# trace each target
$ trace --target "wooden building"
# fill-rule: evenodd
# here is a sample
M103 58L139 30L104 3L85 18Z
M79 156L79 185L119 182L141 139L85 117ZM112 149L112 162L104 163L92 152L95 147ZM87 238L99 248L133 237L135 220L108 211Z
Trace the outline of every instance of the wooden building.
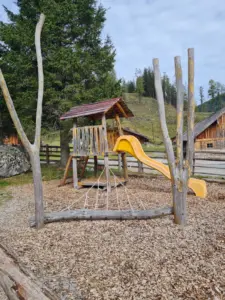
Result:
M225 107L223 108L206 119L196 124L194 128L195 150L216 149L225 149ZM184 144L186 144L187 140L187 132L185 132L183 136Z
M8 138L8 136L3 139L3 144L8 145L20 145L20 142L17 134L14 134L10 135Z
M112 151L115 144L115 139L116 135L115 130L113 133L107 132L106 120L115 118L119 135L123 135L123 130L121 126L120 119L122 117L128 118L133 116L133 114L124 102L122 98L115 98L74 107L61 116L60 120L73 119L74 124L73 129L73 153L70 157L66 168L62 184L65 182L71 160L73 163L73 176L74 188L79 188L80 186L78 178L78 161L80 157L85 157L84 171L85 170L89 157L94 155L94 173L97 174L97 156L104 156L105 173L107 188L107 190L110 190L110 180L109 159L108 154ZM99 124L97 125L78 127L77 119L85 117L94 122ZM125 153L122 157L124 168L124 179L127 180L127 170Z
M115 145L116 141L119 137L120 135L118 129L118 127L112 127L114 128L107 129L107 134L109 146L110 149L113 149L114 145ZM131 129L126 127L122 127L123 134L126 135L130 135L134 136L139 140L141 144L147 143L149 142L149 138L146 136L135 131Z

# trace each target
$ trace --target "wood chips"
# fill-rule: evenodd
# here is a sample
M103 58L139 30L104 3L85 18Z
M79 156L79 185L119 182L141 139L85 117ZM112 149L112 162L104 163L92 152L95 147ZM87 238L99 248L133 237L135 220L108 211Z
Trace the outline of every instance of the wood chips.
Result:
M81 221L65 223L55 223L49 224L39 231L29 228L28 219L34 212L33 189L32 185L26 185L8 188L14 199L5 202L0 208L0 241L13 251L24 266L34 273L36 277L59 295L59 299L88 299L92 300L111 299L129 300L156 299L225 299L225 185L208 183L208 198L204 200L196 197L192 194L188 194L188 224L184 229L173 223L173 216L144 221ZM118 188L118 198L115 189L108 199L108 208L117 209L119 197L121 209L126 208L141 209L143 204L146 208L163 207L172 204L170 182L160 177L156 179L130 178L126 190L122 187ZM96 190L91 190L86 198L87 189L76 191L69 185L58 188L58 181L44 182L44 190L46 211L58 211L70 207L71 209L96 206ZM97 209L107 209L107 193L99 193ZM5 299L0 291L0 300Z

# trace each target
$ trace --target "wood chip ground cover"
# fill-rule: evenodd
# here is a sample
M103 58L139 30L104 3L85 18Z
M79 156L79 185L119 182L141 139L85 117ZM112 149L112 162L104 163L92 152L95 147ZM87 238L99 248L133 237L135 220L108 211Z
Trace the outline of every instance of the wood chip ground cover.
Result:
M44 283L58 294L60 299L133 299L137 300L146 299L225 299L225 186L211 183L208 186L208 195L206 200L195 197L191 194L188 195L188 223L185 229L173 224L172 216L146 221L86 221L48 224L41 230L30 229L28 225L28 219L33 213L34 206L32 184L6 188L12 195L12 200L5 202L0 208L0 240L15 252L19 261L29 269ZM159 207L171 205L170 182L160 178L154 179L130 178L126 191L123 187L117 189L118 199L115 190L108 198L108 208L117 208L119 199L121 208L129 208L130 203L134 209ZM107 206L107 193L101 194L96 197L96 190L90 190L88 197L79 198L86 193L88 189L76 191L69 185L58 188L58 181L44 182L44 188L46 211L59 211L68 207L77 208L87 207L92 209L96 204L96 199L98 208L103 209Z

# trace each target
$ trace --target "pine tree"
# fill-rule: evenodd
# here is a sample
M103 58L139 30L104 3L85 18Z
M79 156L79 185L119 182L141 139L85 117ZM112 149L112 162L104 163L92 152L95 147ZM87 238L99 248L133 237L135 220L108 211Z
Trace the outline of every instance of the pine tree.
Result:
M128 81L127 85L127 89L128 93L134 93L135 91L135 85L134 81Z
M201 107L201 111L203 111L204 96L204 90L202 86L201 85L199 89L200 99Z
M119 83L112 79L112 74L115 57L115 51L109 37L102 41L101 34L105 20L105 8L97 5L95 0L68 0L58 1L50 0L46 1L40 0L17 0L18 15L5 8L10 22L6 23L0 22L0 43L1 66L16 106L20 118L28 135L33 132L35 120L36 97L37 83L36 76L37 70L33 34L40 11L46 14L46 23L43 31L42 42L45 76L45 85L43 115L43 127L59 129L59 116L74 105L86 102L91 102L120 93Z
M141 99L144 92L143 78L142 76L138 76L136 80L136 91L138 95L139 102L141 102Z
M209 83L208 96L213 99L214 99L216 95L216 83L215 81L211 79L210 81L209 79Z

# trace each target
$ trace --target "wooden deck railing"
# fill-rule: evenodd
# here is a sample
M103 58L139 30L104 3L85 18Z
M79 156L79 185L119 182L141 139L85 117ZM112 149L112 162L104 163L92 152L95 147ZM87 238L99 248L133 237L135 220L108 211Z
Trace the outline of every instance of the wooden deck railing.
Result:
M102 124L98 126L92 126L78 127L73 129L73 137L74 153L81 156L94 155L100 156L104 154L105 149L104 145L103 130Z

